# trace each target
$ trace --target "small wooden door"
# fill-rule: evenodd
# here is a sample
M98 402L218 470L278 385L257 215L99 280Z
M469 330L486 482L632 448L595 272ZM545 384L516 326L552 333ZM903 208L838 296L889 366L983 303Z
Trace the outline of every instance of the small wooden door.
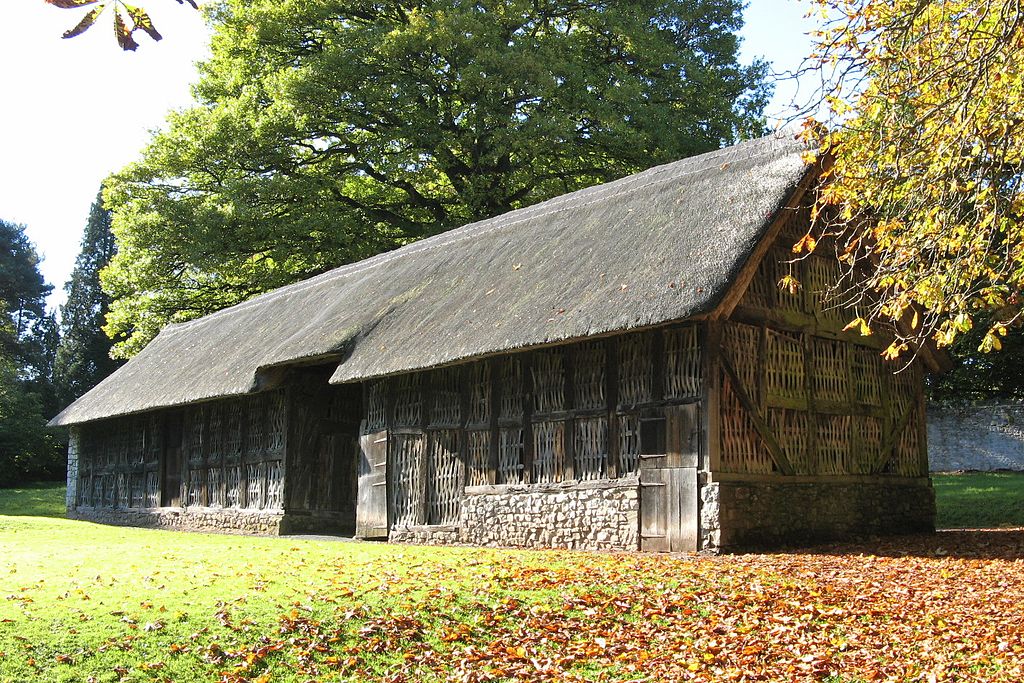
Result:
M366 539L386 539L388 535L387 482L387 448L388 438L386 430L360 436L359 441L360 448L356 511L356 537Z
M165 507L177 507L181 505L182 474L183 457L182 438L182 417L180 413L173 413L168 416L165 425L165 431L161 485L161 505Z
M647 551L676 552L695 552L698 548L698 484L697 479L699 418L700 412L699 403L666 408L664 445L659 444L660 453L647 453L640 456L640 485L641 549Z

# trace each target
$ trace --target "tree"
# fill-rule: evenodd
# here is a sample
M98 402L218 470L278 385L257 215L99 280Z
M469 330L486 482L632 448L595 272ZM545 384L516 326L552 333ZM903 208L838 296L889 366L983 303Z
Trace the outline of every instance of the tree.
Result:
M108 181L107 198L121 250L101 277L114 299L106 328L122 357L138 351L166 322L197 317L275 287L464 224L762 132L762 110L768 93L763 62L741 67L736 58L742 5L741 0L643 0L627 3L556 0L346 2L339 0L226 0L214 10L213 54L195 90L201 106L171 115L167 129L155 136L141 158Z
M1021 322L1024 257L1021 222L1024 199L1021 186L1024 164L1024 19L1018 2L1007 0L812 0L825 18L811 66L825 70L823 97L830 119L827 126L812 125L809 130L835 158L830 181L822 195L824 233L835 237L839 252L872 295L863 301L866 320L853 322L867 331L868 324L879 321L901 322L901 333L888 352L892 356L930 337L948 346L978 323L985 326L976 340L981 350L999 349L1008 330ZM804 240L796 249L813 246L813 240Z
M65 285L66 303L61 307L60 342L57 349L53 376L59 402L64 407L93 387L117 368L121 364L110 357L111 341L102 330L110 304L110 297L102 291L99 274L116 252L116 244L111 228L111 212L102 206L102 196L98 196L91 208L81 243L81 249L70 278Z
M0 306L10 325L0 327L0 353L5 353L18 362L26 363L30 360L28 350L24 343L31 334L36 323L45 317L45 299L53 287L46 283L38 268L40 260L37 252L25 233L23 226L0 220Z
M56 324L52 316L45 312L45 298L52 288L44 280L38 269L39 257L22 226L0 220L0 486L28 480L52 478L64 470L60 441L53 432L47 430L45 416L55 411L51 379L52 356L55 348Z

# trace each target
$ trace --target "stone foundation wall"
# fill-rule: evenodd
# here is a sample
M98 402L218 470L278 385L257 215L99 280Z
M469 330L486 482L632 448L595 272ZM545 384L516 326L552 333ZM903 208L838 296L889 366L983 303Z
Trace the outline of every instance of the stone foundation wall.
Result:
M932 404L928 408L928 445L930 470L934 472L965 470L991 471L1003 469L1024 471L1024 404L1010 403L955 407L950 407Z
M164 508L148 510L88 508L81 507L68 512L69 518L120 526L130 526L191 531L256 535L276 535L280 533L285 515L281 512L210 508Z
M933 531L935 515L934 492L928 479L915 480L864 482L714 482L701 489L701 514L702 546L704 550L738 550L784 545L799 545L866 535L879 535Z
M596 550L637 550L639 541L639 501L638 480L634 477L614 480L549 484L486 486L467 487L458 525L392 528L389 540L393 542L443 544L459 544L496 547L542 547Z
M66 497L66 510L70 512L75 508L77 501L77 486L79 479L79 455L81 439L81 427L77 426L72 426L69 431Z

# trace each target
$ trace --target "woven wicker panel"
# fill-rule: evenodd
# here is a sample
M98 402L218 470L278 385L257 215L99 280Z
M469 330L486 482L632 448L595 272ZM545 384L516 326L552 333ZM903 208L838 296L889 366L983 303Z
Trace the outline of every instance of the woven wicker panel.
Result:
M605 416L575 420L574 469L576 478L583 480L596 480L606 478L608 469L608 421Z
M476 426L489 425L491 414L490 400L491 402L490 371L488 365L483 362L478 362L471 365L469 369L470 396L469 403L469 414L467 418L467 424Z
M392 509L394 513L394 525L399 526L408 526L422 524L422 494L424 481L425 437L421 434L395 434L393 438L394 485L392 489Z
M533 471L533 483L552 483L560 481L565 455L565 442L564 423L560 421L544 421L533 424L533 442L534 448Z
M235 399L228 402L225 407L225 419L224 456L227 462L238 462L242 453L242 431L245 417L244 412L246 406L243 401Z
M364 429L367 433L374 433L385 428L386 424L386 410L387 380L380 380L371 383L368 388L366 418Z
M416 427L422 424L422 394L421 387L422 373L411 373L397 377L395 381L394 412L392 425L396 427Z
M500 380L501 392L499 417L504 420L522 420L525 405L524 394L524 384L523 371L521 359L515 356L511 356L500 361Z
M850 370L850 344L840 341L814 337L812 344L812 383L815 399L839 403L848 402L849 396Z
M849 474L853 470L852 463L851 445L853 436L851 432L852 417L848 415L817 415L816 420L816 461L818 474Z
M523 459L524 443L523 430L519 428L501 428L499 432L498 465L497 478L497 484L517 484L523 482Z
M247 490L246 507L250 509L262 509L264 506L266 491L264 474L265 468L265 463L251 463L246 466Z
M430 433L430 450L427 471L427 524L456 524L459 517L464 486L464 472L462 463L459 457L459 430L444 430Z
M909 421L897 440L894 455L887 468L888 472L903 476L923 476L928 474L922 464L923 460L921 452L922 444L920 428L920 421L922 406L918 405L913 406Z
M133 508L141 508L146 506L146 478L144 473L129 475L130 498L129 506Z
M475 486L489 484L490 454L490 430L471 430L466 432L467 442L467 450L469 470L468 475L468 485Z
M548 414L565 410L565 377L562 350L541 351L534 354L532 368L534 408L534 414Z
M242 499L241 476L242 469L240 465L232 465L227 467L225 472L226 476L226 505L230 507L240 507Z
M725 325L723 330L722 345L748 394L753 394L759 384L758 379L758 361L760 329L753 326L730 322Z
M765 258L770 264L772 269L769 284L774 290L775 299L774 306L784 311L806 313L802 288L798 288L796 292L792 292L789 288L780 288L779 284L785 278L789 276L795 277L799 282L800 278L800 270L799 263L793 263L794 256L789 248L777 246L771 249Z
M916 403L917 397L917 385L918 379L915 372L915 368L910 367L896 373L889 373L891 392L897 420L901 418L909 407Z
M769 258L765 258L759 263L757 271L750 283L741 301L740 306L765 310L773 308L775 304L777 286L775 284L775 265Z
M783 409L768 409L768 423L784 454L792 466L795 474L813 474L815 470L814 463L809 452L809 439L811 418L807 412L801 410Z
M640 423L637 415L627 414L618 417L619 452L618 472L620 476L637 472L641 447L640 442Z
M284 472L281 461L270 461L265 464L264 471L266 478L265 490L264 509L277 510L283 509L283 498Z
M266 446L266 433L267 429L266 418L266 395L257 395L249 398L247 402L248 426L246 444L246 455L251 459L258 459L263 457Z
M201 506L205 504L205 498L206 470L198 468L190 470L186 501L188 506Z
M763 445L751 419L732 390L731 383L727 377L723 377L721 388L721 453L722 471L736 473L769 473L773 471L773 463L767 450Z
M852 417L854 430L860 450L860 457L853 465L855 474L870 474L873 465L880 459L884 429L884 422L876 417L862 416Z
M847 307L839 305L840 293L843 286L844 272L841 265L836 259L817 256L811 256L806 261L806 269L807 289L812 295L815 317L829 329L838 330L843 328L853 317ZM832 294L836 295L830 298Z
M773 398L806 401L805 366L805 357L803 341L799 334L768 330L766 344L765 378L768 397Z
M207 472L207 504L212 507L224 507L225 503L224 490L221 479L221 469L219 468L210 468Z
M461 395L460 391L461 367L440 369L432 373L430 421L430 425L440 427L459 427L461 420Z
M207 413L206 436L204 446L205 453L208 463L212 466L221 462L226 448L226 423L224 413L224 401L217 401L207 406Z
M120 472L115 475L116 499L116 506L119 508L128 508L130 501L130 492L127 474Z
M697 327L690 327L664 331L665 366L664 391L666 398L682 399L699 397L702 389L702 364Z
M653 381L652 336L648 334L635 334L622 337L619 344L618 357L619 362L618 375L618 394L620 406L633 406L648 403L653 400Z
M882 360L877 350L861 347L853 347L853 371L855 394L857 402L864 405L881 406L881 385L884 369Z
M607 402L605 393L606 385L606 366L607 356L605 344L601 342L588 342L576 346L573 371L573 380L575 392L575 408L584 410L601 409L606 407Z
M148 417L146 428L146 454L145 461L150 464L158 464L162 453L163 443L162 433L164 424L162 418L159 414L153 414Z
M133 418L130 424L131 429L130 436L131 441L128 456L128 462L132 464L139 465L143 464L146 460L147 452L147 427L148 419L141 417Z
M268 457L275 458L283 457L286 425L286 415L285 396L282 390L269 393L267 404L267 449Z
M186 411L185 424L186 452L189 463L201 463L204 456L205 418L203 406L192 406Z
M145 475L145 503L146 507L154 508L160 506L160 485L159 474L155 472L147 472Z

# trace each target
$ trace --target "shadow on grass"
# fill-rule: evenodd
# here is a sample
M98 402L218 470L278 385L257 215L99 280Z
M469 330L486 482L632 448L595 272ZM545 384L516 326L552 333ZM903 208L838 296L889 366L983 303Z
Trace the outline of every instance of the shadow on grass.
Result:
M885 537L874 537L857 541L817 546L788 551L794 554L840 555L846 556L869 555L894 558L905 557L971 559L1016 561L1024 558L1024 528L1006 529L979 529L941 530L931 534L916 534Z
M49 482L26 484L16 488L0 489L0 516L28 516L64 518L66 513L65 504L65 483Z
M932 480L936 495L937 514L936 526L941 529L1024 527L1024 472L971 472L967 473L946 473L933 475Z

